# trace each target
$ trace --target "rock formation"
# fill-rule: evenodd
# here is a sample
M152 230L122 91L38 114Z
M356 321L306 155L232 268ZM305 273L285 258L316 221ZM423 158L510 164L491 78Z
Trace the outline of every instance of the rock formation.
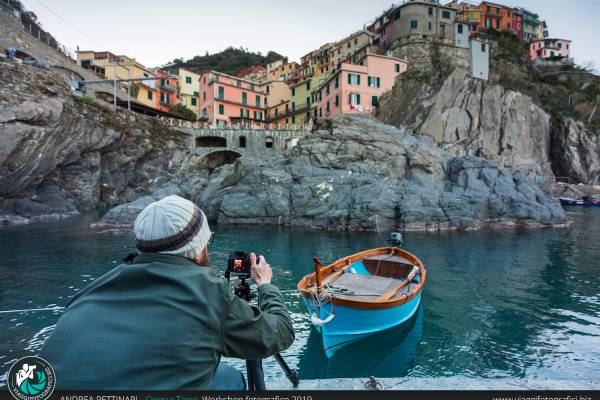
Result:
M333 132L319 131L304 139L289 153L277 159L265 160L243 156L234 163L217 168L203 186L186 193L204 208L209 219L224 223L287 225L326 229L373 230L377 224L383 229L429 230L474 229L486 224L519 224L548 225L565 223L566 218L562 208L528 180L522 173L500 168L495 162L476 157L455 157L437 147L430 138L414 136L369 117L341 116L334 121ZM143 204L139 202L112 211L103 218L100 224L122 226L133 222L134 213L128 211L139 209Z
M62 80L50 72L10 63L2 63L0 70L1 93L0 104L0 223L22 223L32 219L44 219L74 214L87 210L111 206L133 200L144 194L155 185L164 185L175 166L183 159L187 145L185 136L169 130L149 119L122 112L116 112L93 99L72 95Z

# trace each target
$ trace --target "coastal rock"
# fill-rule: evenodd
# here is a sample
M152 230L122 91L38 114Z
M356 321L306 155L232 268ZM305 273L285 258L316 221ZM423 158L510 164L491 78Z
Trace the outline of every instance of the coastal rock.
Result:
M566 223L566 216L560 205L549 198L522 173L499 167L496 162L473 156L456 157L434 145L432 138L412 135L368 116L340 116L334 120L333 132L319 131L301 140L295 148L285 155L271 160L263 160L251 157L241 157L234 163L217 168L204 185L196 188L190 197L202 206L210 220L228 224L290 225L323 229L352 230L396 229L417 230L476 229L486 224L525 225L549 225ZM135 215L121 207L104 216L100 223L109 224L116 221L132 223Z
M551 136L553 143L552 159L555 166L555 172L558 177L565 177L576 182L585 182L589 185L600 185L600 139L599 135L588 130L583 123L575 121L571 119L567 119L564 123L556 120L551 131Z
M119 110L115 110L95 99L74 95L60 77L51 72L12 63L2 63L0 70L0 82L20 82L18 87L9 85L4 88L0 100L0 208L4 223L9 224L67 216L94 209L113 206L133 200L168 184L171 173L179 168L187 148L187 138L181 133L172 131L149 118ZM31 100L31 93L37 93L37 100Z
M528 96L516 91L508 90L498 83L488 83L471 77L468 68L456 67L443 79L439 89L433 87L434 82L422 81L411 75L401 76L392 92L383 97L379 117L387 122L422 135L431 137L437 145L457 156L468 155L477 155L497 162L502 166L520 170L530 177L542 176L549 181L555 181L549 156L550 148L550 116ZM407 98L406 93L414 93L415 97Z

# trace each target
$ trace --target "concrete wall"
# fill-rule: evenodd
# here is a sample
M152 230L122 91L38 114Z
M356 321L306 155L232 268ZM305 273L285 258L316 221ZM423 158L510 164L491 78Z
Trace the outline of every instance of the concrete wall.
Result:
M487 82L489 75L489 68L490 48L489 44L479 40L470 40L470 56L472 76L479 79L486 80Z
M190 142L191 152L197 155L206 155L214 152L223 151L232 151L242 155L247 155L261 157L270 157L283 154L287 150L295 145L295 140L311 133L307 131L276 130L224 129L202 129L176 128L190 136ZM213 146L201 147L197 145L197 141L218 141L218 139L225 139L225 146ZM241 146L240 138L245 138L245 147ZM268 142L272 143L272 147L267 147Z
M28 33L20 22L8 9L0 7L0 51L10 47L14 47L19 51L25 53L34 58L51 66L55 71L61 73L67 81L73 78L77 79L94 80L101 79L98 75L77 65L75 61L54 48L50 47L46 42L42 41ZM112 85L106 84L100 85L91 85L86 88L86 95L91 96L95 96L97 92L113 93Z

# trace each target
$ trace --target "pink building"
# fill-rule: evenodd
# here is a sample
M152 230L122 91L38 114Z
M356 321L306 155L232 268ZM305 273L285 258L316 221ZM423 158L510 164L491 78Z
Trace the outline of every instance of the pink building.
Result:
M315 95L316 99L315 117L319 120L332 118L341 113L358 113L373 114L378 106L380 96L393 87L396 77L407 70L409 64L404 60L393 57L371 54L367 54L361 61L355 64L347 63L342 63L339 68L325 83L320 86Z
M529 47L531 60L533 61L539 58L543 60L558 58L569 59L570 55L570 47L571 41L563 39L548 39L536 40L530 43Z
M226 74L214 71L209 71L200 76L200 118L211 126L246 127L265 127L267 97L260 87L253 82Z

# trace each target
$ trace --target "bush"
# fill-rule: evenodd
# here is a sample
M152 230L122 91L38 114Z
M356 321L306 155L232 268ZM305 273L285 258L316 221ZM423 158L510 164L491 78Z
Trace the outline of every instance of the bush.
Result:
M188 108L184 105L180 103L175 106L171 107L171 113L180 118L192 121L196 121L197 117L197 115L192 110Z

